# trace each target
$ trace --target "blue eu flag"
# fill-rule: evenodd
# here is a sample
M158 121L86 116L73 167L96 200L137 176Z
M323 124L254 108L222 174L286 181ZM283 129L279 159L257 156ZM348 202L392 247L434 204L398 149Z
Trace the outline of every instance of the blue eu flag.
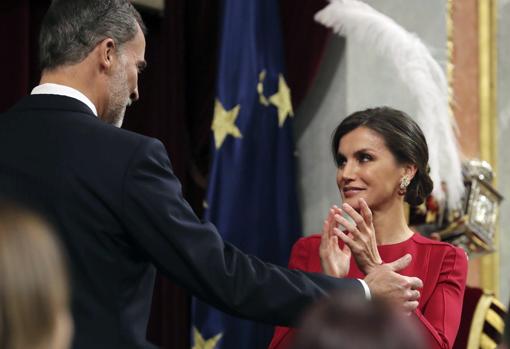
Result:
M286 265L292 244L301 235L295 184L295 174L291 120L293 115L289 88L285 80L278 1L272 0L223 0L222 22L217 85L217 95L212 129L214 136L214 152L208 187L206 217L216 225L223 238L249 253L257 256L265 261ZM193 307L193 330L194 348L259 349L267 347L272 334L272 327L229 316L196 300ZM266 300L260 299L261 304Z

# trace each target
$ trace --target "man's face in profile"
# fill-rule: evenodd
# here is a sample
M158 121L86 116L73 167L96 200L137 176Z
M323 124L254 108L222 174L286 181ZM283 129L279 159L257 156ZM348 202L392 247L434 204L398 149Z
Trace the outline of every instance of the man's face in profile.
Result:
M138 75L146 64L144 57L145 49L145 36L138 25L138 31L134 38L124 44L117 52L117 63L111 76L108 91L108 101L105 112L102 116L103 120L118 127L122 126L123 121L126 108L139 98L138 87Z

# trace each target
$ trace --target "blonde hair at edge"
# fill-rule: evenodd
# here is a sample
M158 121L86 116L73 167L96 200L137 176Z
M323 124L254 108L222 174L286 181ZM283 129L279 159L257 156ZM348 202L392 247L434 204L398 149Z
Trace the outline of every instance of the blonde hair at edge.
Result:
M69 347L73 329L72 321L69 311L69 299L68 280L63 258L59 245L49 227L38 217L30 213L0 203L0 349L65 349Z

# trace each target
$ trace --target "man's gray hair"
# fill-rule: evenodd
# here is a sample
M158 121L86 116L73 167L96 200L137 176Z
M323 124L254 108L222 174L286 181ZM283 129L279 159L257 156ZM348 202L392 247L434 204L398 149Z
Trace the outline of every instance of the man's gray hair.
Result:
M39 59L41 68L50 70L60 66L70 65L81 62L95 48L98 43L107 38L113 39L118 48L134 38L137 32L137 22L144 33L146 30L141 17L138 12L128 0L53 0L51 5L43 20L39 38Z

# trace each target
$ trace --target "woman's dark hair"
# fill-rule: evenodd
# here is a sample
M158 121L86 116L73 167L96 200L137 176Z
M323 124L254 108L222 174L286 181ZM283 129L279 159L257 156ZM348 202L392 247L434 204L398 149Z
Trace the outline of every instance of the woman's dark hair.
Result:
M340 141L346 134L360 127L365 127L379 134L384 140L386 145L399 164L412 164L417 167L417 171L410 184L407 189L405 197L405 201L412 205L418 205L424 202L425 198L432 192L433 187L433 183L429 175L428 160L429 157L427 143L423 133L417 123L404 112L388 107L378 107L356 112L350 115L341 122L336 128L332 137L331 148L334 159L338 166L337 152Z
M348 291L343 291L317 303L305 314L299 330L295 337L292 349L370 349L374 348L383 349L425 349L424 339L415 320L411 317L405 317L397 312L392 306L379 299L368 301L363 297Z

